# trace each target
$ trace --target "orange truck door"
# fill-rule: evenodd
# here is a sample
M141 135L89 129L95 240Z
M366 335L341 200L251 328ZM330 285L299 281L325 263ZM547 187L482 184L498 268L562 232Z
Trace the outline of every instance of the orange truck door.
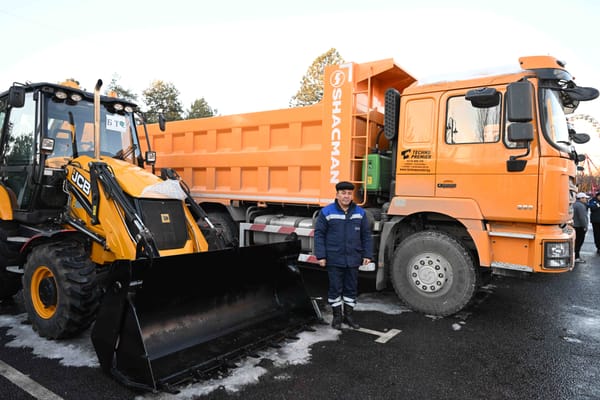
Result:
M448 93L441 97L440 105L444 134L438 136L438 156L437 174L435 180L435 194L437 198L452 198L471 199L477 203L485 220L489 221L526 222L536 222L538 184L537 179L538 172L537 147L535 141L531 143L531 153L522 159L527 161L523 171L508 171L506 162L511 155L521 155L527 151L524 147L519 148L516 143L509 143L502 133L501 106L486 108L474 108L469 101L465 100L464 93Z

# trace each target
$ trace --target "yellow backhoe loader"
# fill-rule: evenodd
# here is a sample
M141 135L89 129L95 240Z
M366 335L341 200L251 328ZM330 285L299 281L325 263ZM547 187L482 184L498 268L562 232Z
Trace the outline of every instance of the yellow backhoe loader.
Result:
M223 246L219 231L192 199L186 186L172 170L164 169L160 177L153 173L156 154L150 149L142 153L137 128L145 125L136 105L125 100L99 94L103 82L98 81L92 94L72 84L13 84L0 98L0 300L22 293L24 306L34 330L42 337L57 339L75 336L92 326L92 340L102 368L127 386L144 390L170 390L181 382L199 378L271 343L310 328L317 315L295 264L300 250L300 242L293 239L279 243L240 248Z

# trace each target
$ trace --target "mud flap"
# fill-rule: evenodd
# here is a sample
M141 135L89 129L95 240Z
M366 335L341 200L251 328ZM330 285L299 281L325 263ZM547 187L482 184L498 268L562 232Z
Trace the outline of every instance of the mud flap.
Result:
M107 278L107 288L92 333L92 341L102 368L127 386L150 391L167 390L185 381L198 379L213 371L229 366L241 357L253 355L256 351L309 328L318 319L303 283L301 274L295 265L300 249L300 240L272 244L228 249L187 255L156 258L152 260L118 261L113 264Z

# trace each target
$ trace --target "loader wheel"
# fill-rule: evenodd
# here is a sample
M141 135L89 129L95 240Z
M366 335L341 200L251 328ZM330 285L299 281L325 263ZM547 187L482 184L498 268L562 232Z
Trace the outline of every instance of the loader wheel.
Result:
M390 274L391 281L396 293L411 309L427 314L439 316L446 316L456 313L466 306L475 294L477 283L477 277L474 262L468 250L454 238L445 233L436 231L425 231L416 233L402 241L394 254Z
M97 284L95 265L90 259L82 244L76 241L66 241L40 245L32 250L24 267L23 286L23 297L25 308L33 328L40 336L52 339L72 337L89 327L93 321L99 304L100 291Z
M7 262L4 257L0 256L0 301L9 299L13 297L21 288L21 276L11 272L6 271Z
M8 229L7 224L0 224L0 251L0 301L12 298L21 288L21 275L12 272L6 271L6 267L10 265L20 265L18 248L13 248L6 242L2 239L10 233L14 235L14 229Z

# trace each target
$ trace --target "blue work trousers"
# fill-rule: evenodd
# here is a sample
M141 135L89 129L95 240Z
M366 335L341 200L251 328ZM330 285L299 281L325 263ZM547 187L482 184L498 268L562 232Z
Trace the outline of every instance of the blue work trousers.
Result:
M328 278L329 278L328 299L329 306L336 307L344 304L355 308L356 303L358 280L358 267L345 267L327 266Z

